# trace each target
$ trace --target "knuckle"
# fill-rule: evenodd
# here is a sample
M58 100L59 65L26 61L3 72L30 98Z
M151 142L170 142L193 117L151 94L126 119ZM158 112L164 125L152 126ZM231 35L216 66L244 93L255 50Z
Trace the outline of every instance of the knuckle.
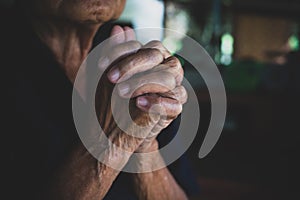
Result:
M181 113L182 113L183 108L181 104L178 106L178 108L177 113L175 117L176 117Z
M131 41L128 42L128 46L130 46L130 47L135 49L143 47L141 46L143 45L139 42L135 40Z
M150 53L154 56L158 56L162 58L163 60L163 56L160 50L156 49L147 49L149 50L149 54Z
M182 86L182 93L181 91L182 95L182 102L183 104L187 102L188 96L188 94L185 88Z
M161 78L159 79L164 80L165 83L170 87L172 87L168 89L174 89L172 88L176 86L176 80L173 74L169 72L162 72L161 74Z
M175 89L174 90L172 93L173 93L173 98L180 102L182 104L183 104L187 101L187 97L188 97L186 89L182 86L180 86Z
M169 125L171 121L168 119L163 119L159 120L158 124L161 128L165 128Z
M182 93L182 89L177 87L178 88L174 89L173 94L174 95L173 98L176 98L174 99L179 100L181 97Z
M147 48L162 47L164 47L160 41L158 40L153 40L151 41L145 45Z
M178 58L174 56L172 56L166 59L165 63L169 65L170 67L175 68L179 70L182 69L181 63L180 62Z
M170 53L167 49L161 42L157 40L152 40L154 41L151 41L144 46L143 48L157 49L163 54L164 58L170 57Z
M157 49L143 49L139 51L144 55L145 58L150 60L154 62L155 63L160 63L162 62L164 58L162 53Z
M166 70L171 74L172 74L173 77L177 85L180 85L183 79L183 72L180 68L178 69L174 68L170 68Z
M141 49L137 52L138 57L139 56L146 56L147 58L160 57L162 58L162 53L157 49L148 48L144 49L143 48Z
M123 54L133 53L134 52L141 48L141 44L137 41L130 41L125 43L124 43L117 46L111 50L110 55L112 58L116 58L122 56L123 56Z
M168 115L169 120L170 119L174 119L178 117L177 116L182 112L182 105L180 104L174 104L172 109Z
M175 114L176 112L176 116L177 116L181 113L183 109L182 104L179 104L177 107Z

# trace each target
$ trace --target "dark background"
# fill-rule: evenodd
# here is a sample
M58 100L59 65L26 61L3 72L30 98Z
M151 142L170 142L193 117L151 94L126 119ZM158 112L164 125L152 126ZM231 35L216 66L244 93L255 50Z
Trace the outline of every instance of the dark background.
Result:
M215 60L222 74L226 89L228 104L227 118L221 137L212 152L205 158L200 160L197 155L209 123L210 111L210 99L205 86L198 77L199 82L193 81L199 96L201 113L200 129L197 138L188 153L193 163L193 167L197 173L203 199L214 200L245 200L250 199L269 200L299 199L299 181L297 172L299 168L299 116L300 56L298 48L292 49L288 41L293 34L294 38L299 38L300 1L268 0L235 0L230 1L186 0L167 1L167 5L175 3L177 9L186 11L190 17L190 24L188 34L200 42ZM228 64L223 64L220 58L222 54L221 49L222 35L226 33L230 33L234 39L232 62ZM190 66L185 65L185 70L188 78L194 76Z

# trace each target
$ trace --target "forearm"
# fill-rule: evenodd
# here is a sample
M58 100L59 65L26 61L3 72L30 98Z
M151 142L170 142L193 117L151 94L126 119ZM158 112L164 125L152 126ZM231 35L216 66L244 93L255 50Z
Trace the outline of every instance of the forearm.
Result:
M106 194L119 173L129 160L131 154L139 144L138 142L133 141L131 137L126 134L114 131L109 134L108 139L119 147L125 151L118 150L115 145L107 145L107 142L97 143L95 148L91 148L90 151L95 151L92 156L83 144L81 142L74 148L58 172L51 188L51 192L56 196L50 199L77 200L96 200L103 199ZM126 144L126 141L132 145ZM125 141L122 143L119 141ZM125 148L129 146L131 148ZM126 151L126 154L122 153Z
M140 199L151 200L159 199L174 200L182 200L187 199L187 197L182 189L178 184L172 175L169 171L167 167L161 169L150 172L144 173L139 173L133 174L133 177L135 185L135 189L136 193ZM136 164L138 169L150 169L152 165L154 167L161 165L157 163L164 162L162 157L160 155L154 159L152 157L150 160L145 157L140 157Z
M136 192L139 198L139 199L152 200L158 199L175 200L182 200L187 199L187 198L184 192L176 182L175 180L167 168L164 168L153 172L137 174L134 175L135 184Z
M53 196L49 199L78 200L94 200L98 200L103 199L106 193L107 193L113 182L119 173L120 172L102 164L97 160L86 150L84 146L81 146L74 150L56 175L49 193Z

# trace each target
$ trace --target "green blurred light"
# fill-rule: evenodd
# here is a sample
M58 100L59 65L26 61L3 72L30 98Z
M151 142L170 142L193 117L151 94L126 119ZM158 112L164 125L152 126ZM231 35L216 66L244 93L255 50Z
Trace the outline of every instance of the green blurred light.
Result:
M293 50L298 50L299 48L299 38L298 40L297 36L293 35L289 38L288 44L289 43L290 48Z
M222 35L221 40L221 54L220 63L222 63L224 65L229 66L231 64L232 60L232 55L234 51L234 40L233 36L229 33L226 33Z
M170 51L172 55L176 53L177 52L182 49L182 45L181 41L170 37L166 37L163 41L163 45Z
M224 54L230 55L233 54L234 48L233 50L234 39L231 34L227 33L226 33L222 36L221 41L221 53Z

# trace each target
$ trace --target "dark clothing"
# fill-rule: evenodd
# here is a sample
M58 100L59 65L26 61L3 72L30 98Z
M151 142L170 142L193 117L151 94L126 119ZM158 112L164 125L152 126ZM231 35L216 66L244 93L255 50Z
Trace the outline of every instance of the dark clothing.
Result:
M11 18L4 18L1 25L5 27L1 35L1 44L2 68L3 83L4 89L3 115L5 119L4 127L6 131L2 132L2 140L4 149L3 172L2 180L5 186L6 199L41 199L41 195L53 176L65 159L72 146L80 142L74 124L72 114L72 85L54 58L50 51L38 38L32 30L30 24L26 23L24 16L17 12L10 12ZM191 194L197 191L196 187L185 157L184 156L169 168L174 172L174 176L187 192ZM128 184L131 179L127 177L131 174L120 173L107 195L105 199L136 199L132 188L132 184ZM175 128L176 122L159 137L161 144L169 142L176 132Z

